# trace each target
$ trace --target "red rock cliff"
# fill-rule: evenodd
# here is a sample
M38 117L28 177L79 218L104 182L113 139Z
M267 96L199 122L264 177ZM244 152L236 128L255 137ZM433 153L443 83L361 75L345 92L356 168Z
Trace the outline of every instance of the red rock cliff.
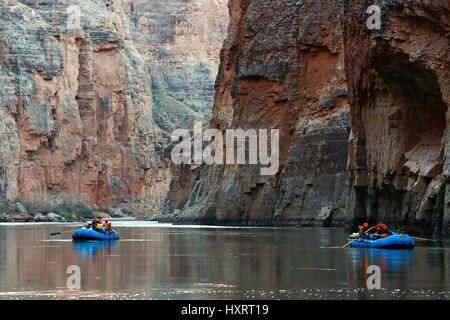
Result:
M230 0L229 7L231 20L228 31L228 35L221 53L221 62L218 74L211 126L222 130L230 128L280 129L280 168L274 176L260 176L260 166L249 165L203 166L194 171L190 194L185 202L180 201L180 194L175 195L181 213L178 223L279 224L283 225L296 224L338 224L343 221L345 206L345 173L349 127L346 83L343 62L344 57L341 19L342 1L288 1ZM190 172L184 169L178 173L184 183Z
M192 1L188 0L90 0L86 1L58 0L8 0L0 3L0 171L0 200L15 200L44 201L54 195L63 194L78 197L91 204L112 205L123 202L136 204L147 215L158 214L168 189L171 177L170 158L164 152L172 128L190 126L192 118L205 116L212 108L214 78L217 72L219 51L225 34L228 18L225 0Z
M75 195L93 204L114 204L126 198L141 200L151 208L157 209L164 197L170 180L169 162L163 159L159 140L163 138L163 133L152 119L151 81L147 66L128 35L128 22L123 11L122 1L115 1L113 5L95 1L84 1L82 6L71 6L65 3L41 2L39 7L18 1L11 1L1 6L0 29L1 52L0 57L0 78L2 85L0 108L1 143L2 147L0 172L1 180L1 197L9 200L20 199L40 201L53 194L68 194Z

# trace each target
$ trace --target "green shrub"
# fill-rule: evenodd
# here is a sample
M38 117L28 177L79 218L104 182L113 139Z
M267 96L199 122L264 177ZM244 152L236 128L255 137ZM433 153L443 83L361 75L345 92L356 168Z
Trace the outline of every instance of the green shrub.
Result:
M39 212L45 214L52 212L61 216L67 219L72 219L76 217L86 219L90 219L95 217L95 213L90 206L86 205L80 200L75 197L65 195L47 199L42 199L30 201L22 200L28 212Z
M63 205L56 207L51 210L48 211L57 214L66 219L70 219L74 216L73 215L70 209L70 208Z
M86 219L90 219L95 218L95 212L89 207L85 206L81 206L81 207L75 209L75 213L77 217L80 217Z
M95 217L95 214L93 210L89 207L85 205L78 204L74 205L72 204L64 204L59 206L55 208L51 211L67 219L70 219L76 217L86 219L91 219Z
M16 215L20 213L19 212L14 204L8 201L0 201L0 214L12 215Z
M441 210L444 208L445 200L446 182L447 181L443 181L440 186L437 194L437 198L434 207L434 209L438 209Z

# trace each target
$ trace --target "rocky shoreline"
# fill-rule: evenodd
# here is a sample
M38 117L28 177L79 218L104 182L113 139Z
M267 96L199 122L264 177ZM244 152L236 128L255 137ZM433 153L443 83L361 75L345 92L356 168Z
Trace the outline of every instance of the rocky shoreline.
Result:
M8 202L4 201L0 203L0 222L80 222L89 221L94 218L103 219L107 219L112 221L123 220L142 220L148 217L140 211L133 211L128 208L102 208L97 205L92 206L82 202L69 203L63 202L41 204L39 209L32 209L31 204L24 204L20 202Z

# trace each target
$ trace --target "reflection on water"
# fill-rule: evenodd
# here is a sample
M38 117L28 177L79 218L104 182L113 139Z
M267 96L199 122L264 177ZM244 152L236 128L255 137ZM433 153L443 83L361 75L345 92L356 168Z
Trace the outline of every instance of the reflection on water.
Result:
M113 248L117 245L117 241L73 241L72 243L79 256L80 261L88 260L89 261L93 261L100 260L105 261L114 253Z
M448 299L450 295L449 259L450 251L448 244L443 243L436 246L419 246L412 250L389 250L385 249L341 248L347 241L344 229L306 228L301 229L261 228L231 228L161 225L142 222L116 222L114 228L126 238L120 241L100 241L72 242L69 233L52 239L50 233L74 229L72 224L0 224L0 299L21 298L63 299L70 298L93 299L305 299L355 299L426 298ZM81 291L66 290L67 269L68 265L78 265L81 270ZM378 265L381 269L381 290L366 290L367 275L365 271L369 265Z
M408 249L404 250L400 249L378 249L376 250L364 248L351 248L352 259L357 266L362 270L367 268L368 265L376 265L380 267L384 275L389 279L394 279L391 277L400 274L406 274L410 271L415 253L415 250Z

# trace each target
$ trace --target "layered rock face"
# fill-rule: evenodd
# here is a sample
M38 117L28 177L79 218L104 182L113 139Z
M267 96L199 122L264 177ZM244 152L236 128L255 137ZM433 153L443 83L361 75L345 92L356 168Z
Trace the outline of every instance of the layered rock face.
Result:
M352 133L349 151L349 166L347 218L349 222L356 223L366 220L373 222L382 221L392 226L423 234L444 233L449 234L450 218L449 202L450 186L446 182L449 178L449 138L448 131L449 117L448 108L450 101L449 52L450 10L448 1L407 0L403 1L364 1L348 0L345 7L346 13L345 30L346 63L351 111ZM366 8L374 4L381 8L381 29L370 30L366 25Z
M66 1L48 0L39 2L28 0L19 1L9 0L0 6L0 118L0 198L9 200L20 199L35 201L43 200L48 194L65 193L79 196L90 203L106 203L113 204L126 198L142 200L152 208L158 209L166 193L170 180L169 161L162 156L161 144L164 139L162 130L152 121L152 104L151 77L145 61L136 49L130 36L132 27L122 1Z
M176 178L184 184L190 179L191 183L183 197L182 188L172 187L166 203L167 213L179 208L180 216L176 223L202 223L268 225L335 225L343 222L345 207L345 189L349 126L346 82L344 68L343 33L341 22L343 1L308 0L294 1L230 0L229 7L231 20L228 30L228 35L221 53L221 62L216 83L213 116L210 126L223 132L227 129L278 129L280 138L280 166L275 175L265 176L260 175L260 165L203 165L191 171L184 167L178 169ZM171 205L173 198L176 205Z
M214 83L217 73L219 62L219 55L226 33L229 17L227 5L228 0L135 0L130 2L131 21L134 25L132 36L137 49L143 57L151 74L153 103L153 118L160 127L170 134L176 128L192 128L193 120L202 118L211 112L214 95Z

